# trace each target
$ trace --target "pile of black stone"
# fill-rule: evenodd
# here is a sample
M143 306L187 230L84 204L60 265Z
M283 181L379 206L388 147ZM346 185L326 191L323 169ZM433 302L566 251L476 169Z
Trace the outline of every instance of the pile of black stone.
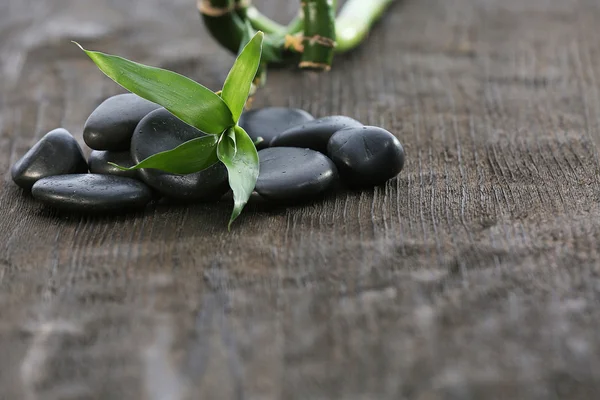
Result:
M84 212L110 212L141 208L154 199L161 197L192 201L205 201L218 200L228 191L227 172L223 164L218 163L203 171L186 175L175 175L152 169L122 171L110 165L109 161L122 166L131 166L156 153L172 149L187 141L205 134L179 120L163 108L132 94L122 94L107 99L93 111L86 122L83 134L84 141L93 150L87 162L81 149L74 137L64 129L60 128L49 132L14 165L11 171L14 182L26 190L31 190L33 197L54 208ZM397 138L382 128L366 126L347 116L333 116L316 119L304 110L271 107L245 112L239 123L258 144L260 164L260 172L255 191L263 198L273 201L306 201L317 197L332 187L339 180L351 187L360 188L377 186L396 176L404 166L404 150Z

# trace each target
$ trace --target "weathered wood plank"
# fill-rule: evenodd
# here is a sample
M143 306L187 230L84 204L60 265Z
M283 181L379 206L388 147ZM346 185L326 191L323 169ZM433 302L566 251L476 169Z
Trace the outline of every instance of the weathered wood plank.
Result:
M58 0L44 4L31 0L0 2L0 169L5 173L0 185L0 399L186 399L205 398L296 399L595 398L600 388L599 294L600 230L598 143L600 139L600 57L599 4L591 0L437 0L401 1L385 18L360 50L337 59L333 72L322 75L275 69L254 104L302 107L317 115L346 114L393 131L407 148L407 165L400 177L374 190L338 192L315 204L275 209L253 202L230 234L225 228L231 204L175 206L159 203L138 214L110 218L60 215L37 204L12 184L8 169L44 132L62 125L79 138L86 117L105 97L120 92L69 41L176 70L217 89L233 59L206 35L190 0L75 1ZM293 15L296 2L255 1L282 20Z

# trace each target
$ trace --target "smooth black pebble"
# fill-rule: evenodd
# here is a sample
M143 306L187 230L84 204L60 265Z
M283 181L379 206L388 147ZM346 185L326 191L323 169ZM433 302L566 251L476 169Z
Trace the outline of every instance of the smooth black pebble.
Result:
M11 175L14 182L19 186L29 191L36 181L49 176L78 173L84 173L88 171L88 167L81 149L75 138L66 130L62 128L58 128L49 132L45 135L19 160L15 163L11 169Z
M337 177L337 170L332 161L326 156L314 150L289 147L261 149L258 153L260 161L260 172L255 189L262 197L272 200L287 201L293 200L304 201L314 198L332 186Z
M396 176L402 170L404 163L404 150L398 139L388 131L378 127L366 126L361 128L346 128L335 133L331 138L328 144L328 154L337 167L341 178L349 185L355 187L371 187L379 185Z
M279 134L292 127L298 125L314 120L313 116L304 110L298 109L279 107L269 107L248 111L242 114L238 124L248 133L255 142L260 136L264 140L255 146L259 149L267 148L272 139Z
M91 113L86 122L84 127L83 138L86 144L91 148L97 150L101 150L122 151L129 150L132 136L137 125L147 114L161 107L134 94L129 93L114 96L107 99L103 102Z
M44 178L35 183L32 189L33 197L52 207L64 210L77 212L96 213L117 212L144 207L152 198L152 193L149 187L142 182L129 178L110 175L88 174L73 174L71 175L62 175Z
M154 169L139 169L139 175L147 184L166 196L182 200L217 200L228 190L227 171L223 163L218 163L206 169L193 174L181 175L172 174ZM131 154L133 161L137 163L154 154L172 149L185 142L205 135L206 134L178 119L165 109L161 108L148 114L140 123L136 129L132 139Z
M93 150L88 159L89 169L91 173L100 174L104 174L120 176L132 178L139 178L138 170L126 171L121 170L108 163L113 163L123 167L131 167L136 164L132 159L129 151L119 152L103 151Z
M352 127L362 127L363 125L358 121L349 117L343 116L329 116L301 124L288 129L273 138L270 143L270 147L290 147L309 148L325 154L327 150L327 145L329 140L334 133L342 129Z

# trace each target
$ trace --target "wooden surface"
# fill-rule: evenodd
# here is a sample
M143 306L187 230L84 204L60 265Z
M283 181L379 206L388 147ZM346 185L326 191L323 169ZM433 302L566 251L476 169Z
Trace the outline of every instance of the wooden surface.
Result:
M369 42L353 54L337 59L332 73L317 75L289 70L272 71L255 104L302 107L318 116L343 114L392 130L406 147L407 163L399 178L376 190L338 193L311 205L272 209L260 204L251 204L230 234L225 229L231 204L177 206L155 205L137 214L112 218L63 216L36 204L10 181L9 168L43 133L62 125L79 139L86 116L107 96L121 92L72 43L74 39L89 47L182 72L217 90L234 58L220 49L202 28L193 0L1 0L0 5L0 169L4 174L0 186L0 399L420 399L596 399L600 389L600 225L598 144L600 137L600 2L591 0L405 0L393 8L372 35ZM269 14L283 21L292 16L296 1L257 0Z

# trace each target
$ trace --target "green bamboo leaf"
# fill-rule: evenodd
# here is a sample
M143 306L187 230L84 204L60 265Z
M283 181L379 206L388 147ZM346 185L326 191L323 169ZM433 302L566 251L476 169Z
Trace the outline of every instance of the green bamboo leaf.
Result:
M214 135L207 135L202 137L193 139L186 142L173 149L155 154L149 157L132 167L128 168L122 167L113 163L108 163L124 171L146 168L158 169L170 173L183 175L198 172L207 168L218 162L217 149L218 136Z
M261 61L263 64L272 63L280 63L282 59L281 49L283 48L285 41L285 35L265 35L263 41L262 46ZM238 55L251 40L255 36L258 31L254 29L249 19L246 19L244 23L245 25L245 29L242 35L242 39L238 53ZM259 71L263 68L259 67Z
M229 184L233 192L234 200L234 208L229 223L229 229L233 222L239 215L247 202L255 187L259 172L259 160L257 152L252 140L244 130L240 126L236 126L230 129L222 136L217 148L217 154L220 161L224 163L228 170Z
M231 111L223 99L209 89L186 77L174 72L141 64L116 56L106 54L99 52L86 50L76 42L74 42L86 53L104 74L126 89L146 99L164 107L178 118L204 132L212 134L219 134L234 124Z
M264 35L262 32L258 32L243 49L237 58L225 81L222 92L221 97L229 107L233 116L233 120L237 123L242 112L250 91L252 82L256 75L260 62L262 50L262 44Z

